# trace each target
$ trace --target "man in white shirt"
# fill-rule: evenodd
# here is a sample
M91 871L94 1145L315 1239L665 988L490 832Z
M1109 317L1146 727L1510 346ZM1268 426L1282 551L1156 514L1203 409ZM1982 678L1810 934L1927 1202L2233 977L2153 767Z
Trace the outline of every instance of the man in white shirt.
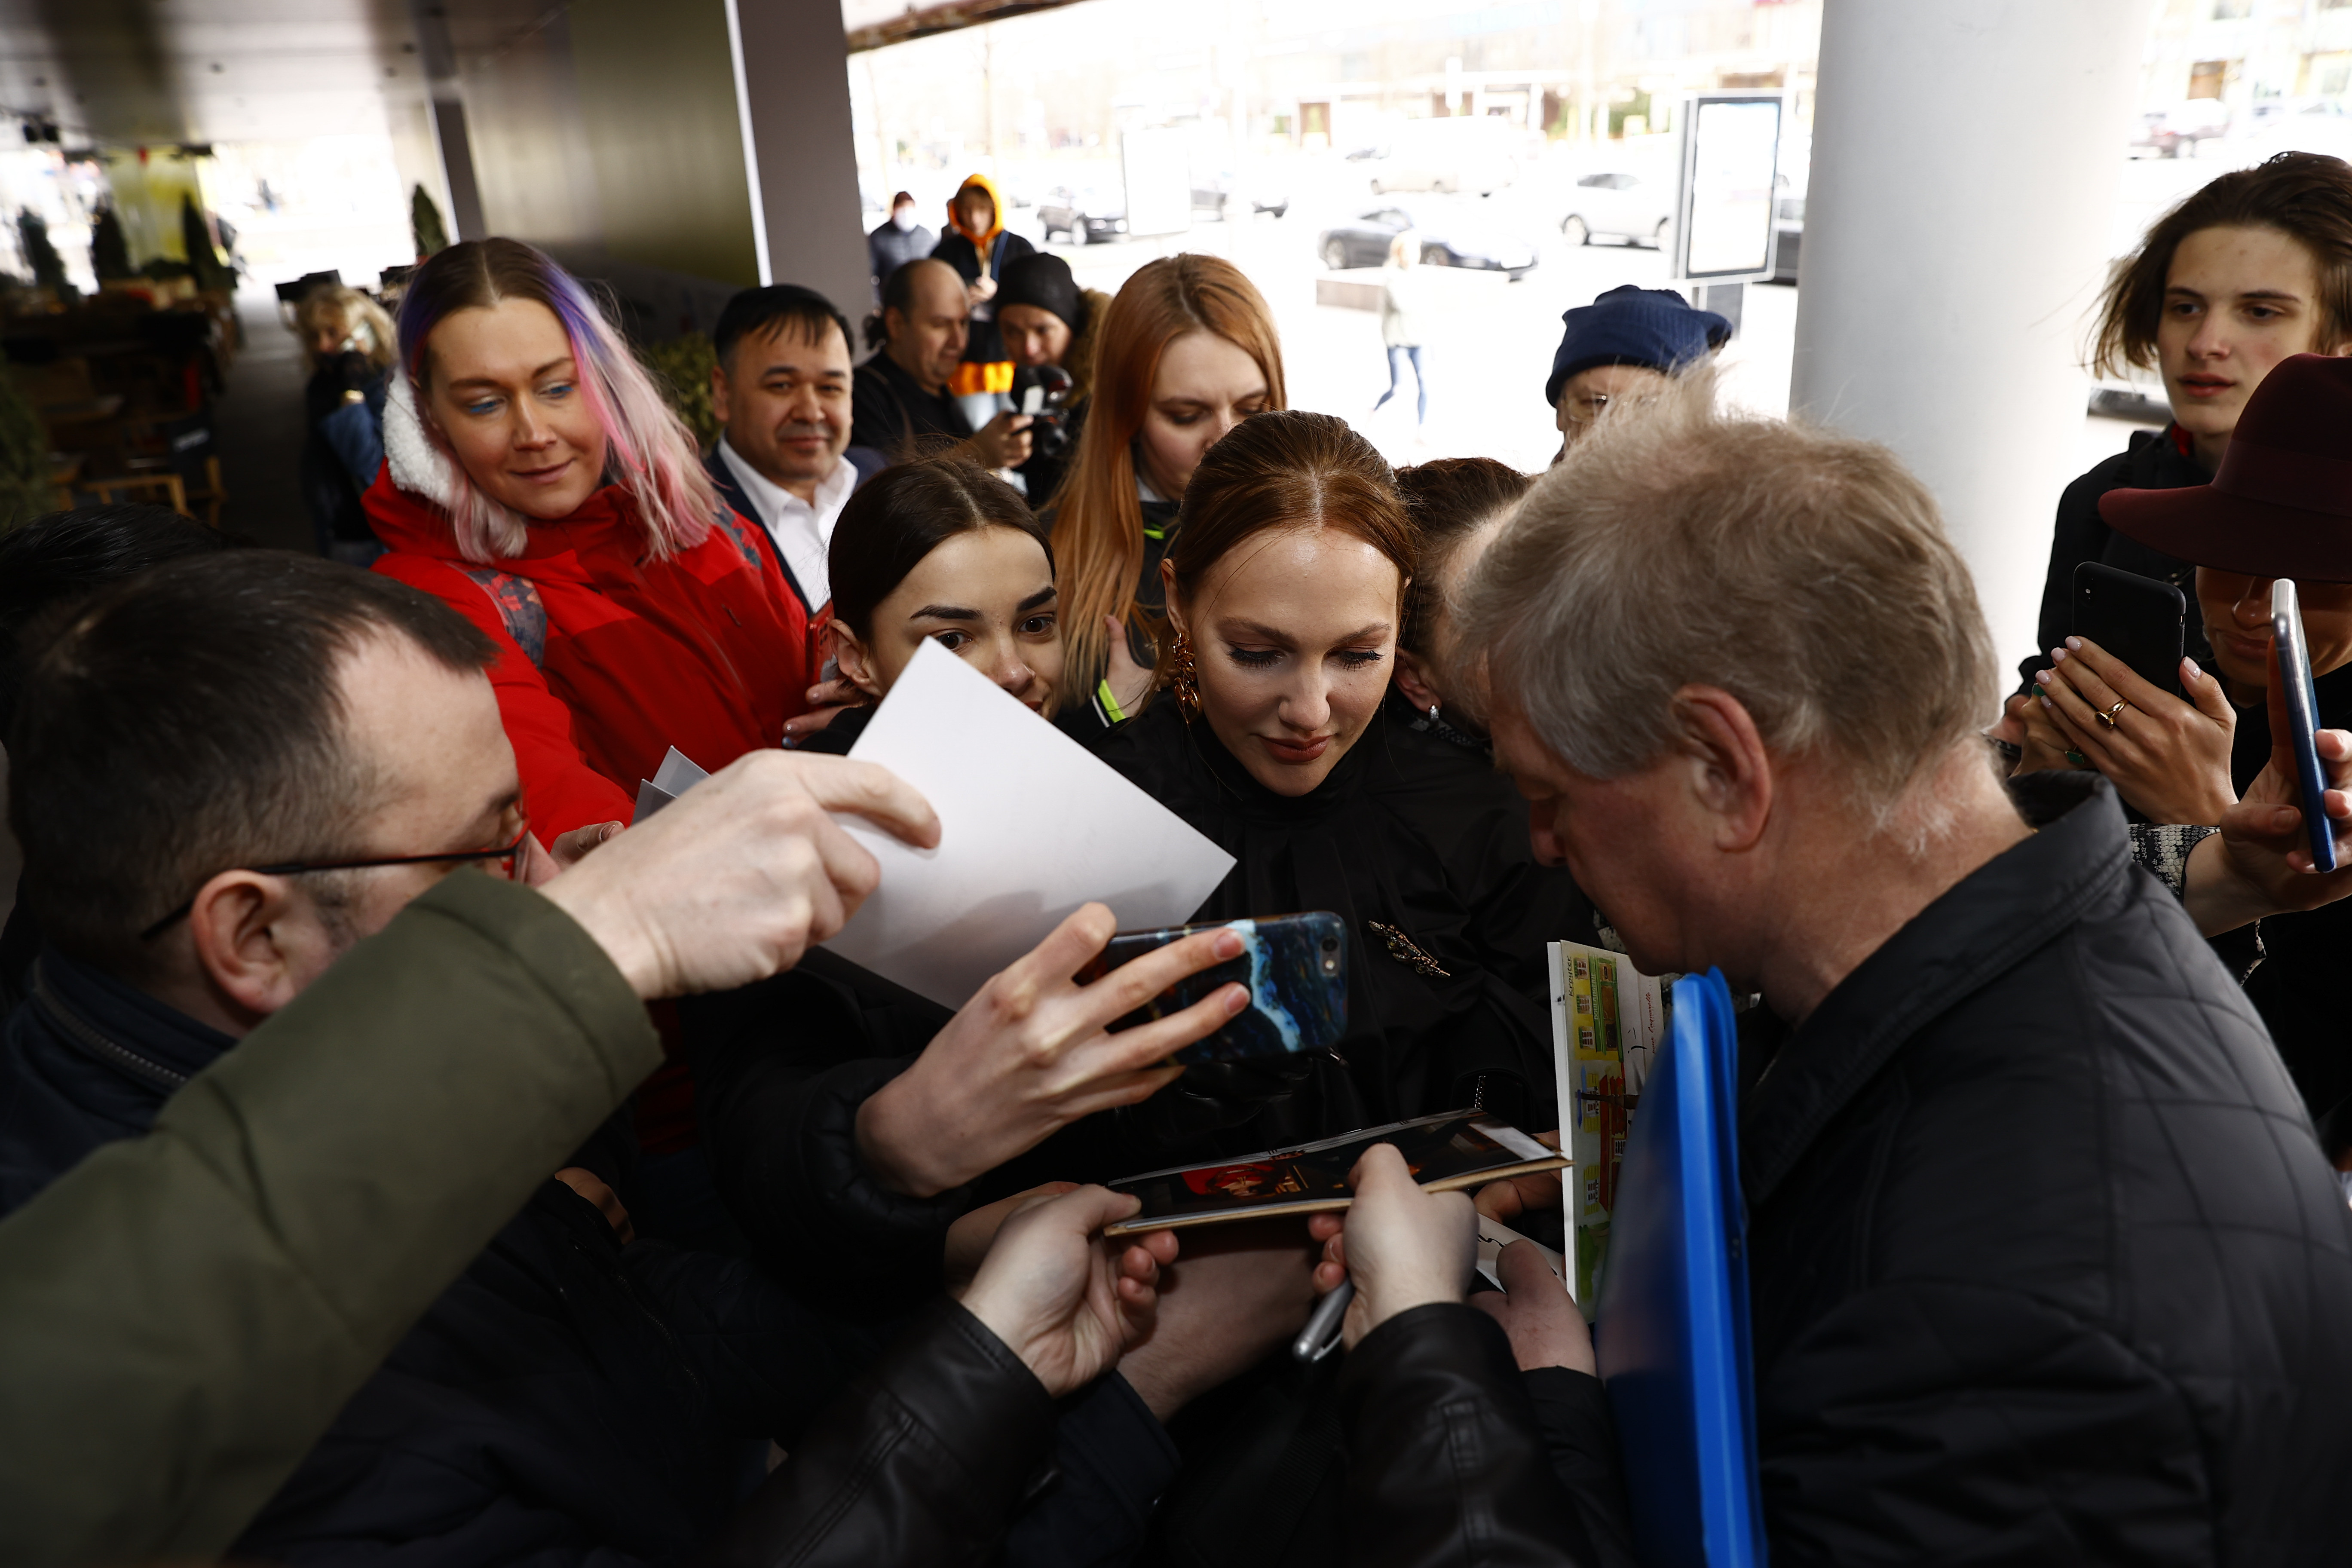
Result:
M761 527L774 545L783 572L813 618L830 600L827 559L835 521L864 475L845 454L851 438L851 351L847 321L825 297L798 285L776 285L743 290L728 302L714 333L713 411L726 427L706 464L724 500Z

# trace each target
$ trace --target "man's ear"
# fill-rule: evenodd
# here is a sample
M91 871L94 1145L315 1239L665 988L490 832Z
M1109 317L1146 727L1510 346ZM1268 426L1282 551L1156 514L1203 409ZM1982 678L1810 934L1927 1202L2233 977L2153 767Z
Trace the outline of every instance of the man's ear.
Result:
M291 880L239 869L215 875L196 894L186 921L202 976L233 1010L247 1015L257 1023L288 1005L300 988L289 927L299 912Z
M719 425L725 426L730 418L729 401L727 374L723 364L714 363L711 373L711 401L713 416Z
M871 700L878 700L882 694L868 649L841 620L835 618L828 622L826 629L831 644L831 651L843 677Z
M1417 710L1424 712L1441 704L1442 699L1429 681L1427 668L1421 656L1401 647L1395 652L1394 679L1399 689Z
M1770 820L1776 784L1772 758L1746 707L1728 692L1709 686L1689 685L1679 689L1673 700L1678 728L1677 749L1689 761L1691 786L1700 806L1715 821L1714 843L1717 849L1733 854L1755 848Z

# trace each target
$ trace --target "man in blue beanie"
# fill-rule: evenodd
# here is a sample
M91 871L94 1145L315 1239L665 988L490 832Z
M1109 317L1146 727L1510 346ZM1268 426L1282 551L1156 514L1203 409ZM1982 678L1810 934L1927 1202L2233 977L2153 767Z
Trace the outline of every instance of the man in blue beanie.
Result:
M1674 374L1719 349L1732 335L1731 323L1721 314L1696 308L1676 292L1626 285L1601 293L1591 305L1570 309L1563 314L1565 328L1545 390L1563 439L1555 465L1612 403L1623 398L1643 398Z

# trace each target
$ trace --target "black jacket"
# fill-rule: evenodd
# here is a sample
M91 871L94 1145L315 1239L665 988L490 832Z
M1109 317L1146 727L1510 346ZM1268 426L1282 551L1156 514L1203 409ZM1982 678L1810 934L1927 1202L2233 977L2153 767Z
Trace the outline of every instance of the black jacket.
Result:
M2097 501L2105 492L2118 488L2167 489L2207 484L2210 477L2194 458L2181 454L2170 427L2161 431L2139 430L2131 433L2126 450L2101 462L2067 486L2060 500L2037 626L2038 646L2019 666L2021 690L2030 686L2035 672L2047 667L2050 650L2062 645L2073 627L2073 574L2084 562L2097 562L2128 572L2173 583L2187 594L2190 610L2185 633L2185 652L2207 665L2210 658L2195 608L2194 567L2112 531L2099 516Z
M2038 833L1964 879L1870 954L1768 1058L1743 1104L1741 1164L1749 1217L1755 1360L1765 1510L1776 1563L2112 1560L2143 1564L2339 1562L2340 1510L2321 1478L2345 1474L2352 1456L2352 1219L2261 1023L2171 897L2132 862L2121 815L2105 781L2042 773L2015 786Z
M1336 1060L1317 1058L1308 1085L1221 1138L1223 1153L1242 1152L1477 1103L1520 1125L1549 1129L1556 1107L1544 943L1559 940L1594 941L1591 907L1565 872L1537 866L1529 845L1527 805L1508 782L1478 757L1404 723L1402 707L1385 705L1322 784L1304 797L1280 797L1256 782L1202 721L1191 722L1165 693L1142 716L1115 731L1097 748L1102 759L1235 858L1234 868L1192 919L1207 921L1318 909L1339 913L1348 929L1349 1024Z
M931 228L919 225L903 231L887 220L869 232L866 237L874 300L878 305L882 285L898 267L930 256L938 239Z
M852 384L852 446L875 451L887 463L898 463L924 456L928 447L968 439L974 432L956 399L946 392L927 393L886 352L876 353L855 370Z
M234 1555L259 1561L473 1564L677 1562L719 1530L751 1479L770 1436L797 1447L801 1427L879 1347L873 1336L810 1312L749 1263L640 1241L624 1247L600 1213L568 1187L551 1180L404 1337L237 1543ZM22 1205L101 1142L142 1134L171 1091L235 1043L152 998L50 951L41 960L35 996L11 1018L0 1060L0 1214Z
M962 359L966 363L999 363L1009 359L994 314L993 300L974 308L970 319L967 344ZM982 258L972 240L959 230L950 229L940 240L930 256L952 267L967 285L977 281L982 271ZM992 278L1001 278L1005 268L1016 261L1037 253L1028 239L1001 229L992 239L986 272Z

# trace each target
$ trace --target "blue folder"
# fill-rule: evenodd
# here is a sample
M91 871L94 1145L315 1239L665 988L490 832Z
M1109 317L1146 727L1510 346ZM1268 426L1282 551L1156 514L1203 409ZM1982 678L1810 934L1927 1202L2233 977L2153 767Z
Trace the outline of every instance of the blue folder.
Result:
M1737 1044L1730 994L1719 971L1675 982L1668 1045L1643 1084L1622 1161L1596 1322L1595 1349L1619 1435L1638 1554L1648 1568L1760 1568L1767 1559L1757 1476L1744 1205L1739 1184L1737 1136Z

